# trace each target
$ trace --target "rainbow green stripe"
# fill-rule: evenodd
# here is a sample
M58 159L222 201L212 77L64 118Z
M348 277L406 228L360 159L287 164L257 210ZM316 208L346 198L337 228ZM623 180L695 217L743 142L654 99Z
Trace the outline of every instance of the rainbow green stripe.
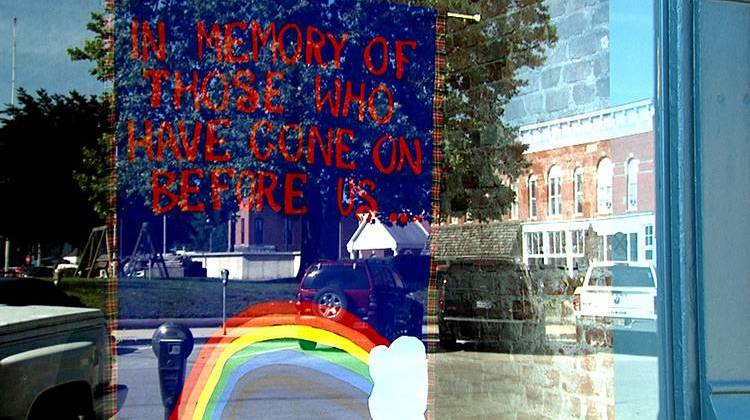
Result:
M242 377L262 367L270 365L280 365L301 366L310 368L324 375L328 375L353 386L366 394L370 394L372 387L372 381L369 374L369 368L366 364L344 352L336 349L327 349L308 351L300 349L296 340L273 340L253 344L239 351L227 360L218 382L209 400L203 419L213 419L220 418L223 411L234 387Z

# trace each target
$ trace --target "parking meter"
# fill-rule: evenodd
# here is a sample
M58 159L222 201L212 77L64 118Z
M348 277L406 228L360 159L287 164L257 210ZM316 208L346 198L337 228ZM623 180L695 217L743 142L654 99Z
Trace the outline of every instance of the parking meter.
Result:
M152 337L152 348L157 358L159 373L159 379L162 401L165 408L165 419L168 419L175 408L185 379L186 361L192 351L194 342L192 334L188 328L171 322L167 322L158 327Z

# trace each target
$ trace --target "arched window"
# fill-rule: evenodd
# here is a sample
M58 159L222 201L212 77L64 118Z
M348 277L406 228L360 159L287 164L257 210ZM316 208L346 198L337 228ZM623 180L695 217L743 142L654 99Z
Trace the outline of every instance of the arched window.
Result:
M612 192L613 170L612 161L608 158L604 157L599 163L597 170L597 209L598 213L611 213L612 209Z
M561 190L562 172L559 166L553 164L548 173L548 215L553 216L561 215Z
M638 182L639 160L635 159L630 159L627 163L627 211L636 211L637 209L638 197L637 199Z
M529 210L529 218L536 218L537 212L537 204L536 200L537 188L537 179L536 175L530 175L528 182L528 192L529 198L528 196Z
M574 210L576 214L583 214L583 170L581 167L577 167L574 172Z

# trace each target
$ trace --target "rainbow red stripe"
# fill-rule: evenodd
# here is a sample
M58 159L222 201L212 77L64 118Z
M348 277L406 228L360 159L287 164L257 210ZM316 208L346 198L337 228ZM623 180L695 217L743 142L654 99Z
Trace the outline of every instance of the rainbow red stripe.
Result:
M170 418L175 419L206 419L221 418L234 389L247 375L260 374L265 367L282 365L312 370L331 381L338 382L367 396L372 388L372 381L369 375L369 353L375 346L389 343L366 323L346 312L339 322L317 317L297 315L297 309L292 302L272 302L257 305L229 320L226 337L219 328L203 347L188 376L177 408ZM332 351L302 350L297 344L300 339L336 349Z

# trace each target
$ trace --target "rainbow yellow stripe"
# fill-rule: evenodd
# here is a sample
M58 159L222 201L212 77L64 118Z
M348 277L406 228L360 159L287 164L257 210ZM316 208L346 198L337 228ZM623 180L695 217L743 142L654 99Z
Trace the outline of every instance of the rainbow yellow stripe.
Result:
M355 329L341 323L310 316L288 314L268 315L232 322L226 337L219 331L204 345L185 383L178 408L170 418L201 420L215 418L220 412L238 377L250 370L264 364L276 363L293 365L297 363L312 365L320 372L348 383L362 390L372 382L368 372L370 350L378 344L388 344L385 340L368 327ZM300 350L296 345L298 340L305 340L340 350L335 359L320 352ZM300 357L289 357L296 354Z

